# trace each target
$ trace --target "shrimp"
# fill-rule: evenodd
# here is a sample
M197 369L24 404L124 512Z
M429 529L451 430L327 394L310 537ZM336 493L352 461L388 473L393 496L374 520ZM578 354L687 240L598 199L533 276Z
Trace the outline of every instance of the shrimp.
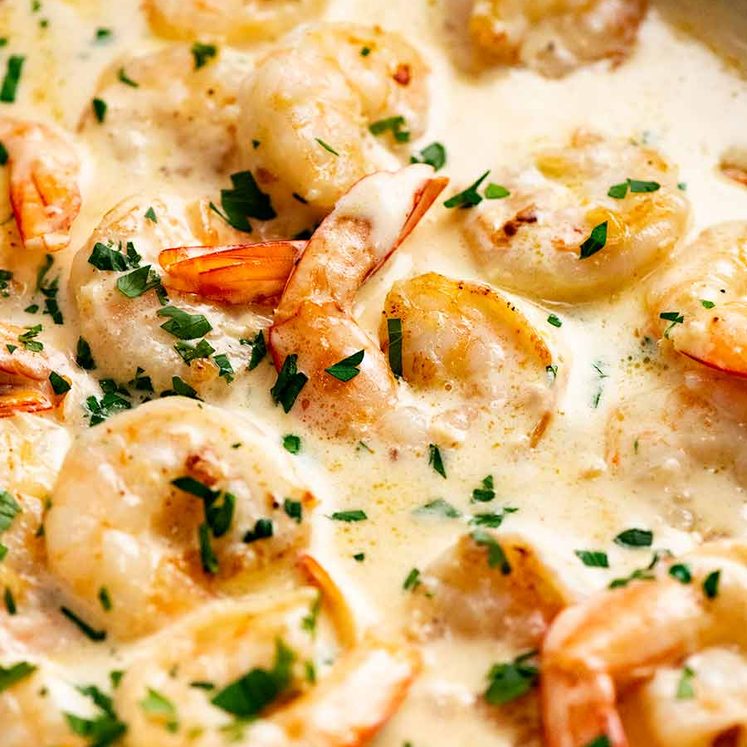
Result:
M0 339L2 343L0 350L0 418L7 418L21 412L40 412L53 410L59 407L67 395L67 391L57 393L49 379L53 374L48 355L42 351L34 351L24 348L23 338L29 334L29 330L0 323Z
M391 406L396 397L396 382L385 357L377 345L355 321L350 312L354 296L362 282L376 270L410 233L444 187L446 179L432 179L432 168L424 165L413 165L394 173L382 172L366 177L345 195L316 231L290 277L280 300L269 335L269 347L277 369L281 370L290 356L297 356L298 370L309 376L300 396L300 410L304 419L333 435L340 435L353 428L359 429L376 422ZM347 381L341 381L326 372L327 368L363 350L360 374ZM384 212L385 220L374 211Z
M537 298L571 302L588 300L612 292L644 276L670 252L686 228L690 203L677 185L677 169L650 147L627 141L615 141L577 131L565 148L538 152L530 168L499 178L511 194L503 199L486 200L469 210L460 211L465 235L478 261L496 284Z
M313 588L303 587L268 598L214 603L191 614L148 643L124 677L116 694L117 713L128 725L128 744L173 747L189 743L201 747L223 745L229 732L239 744L268 746L351 747L366 744L398 707L419 667L416 653L406 644L366 639L345 652L328 673L316 673L321 651L316 627L304 622L316 618L317 593ZM170 712L150 713L140 705L152 691L172 707ZM245 697L237 699L240 683L246 682ZM252 685L264 682L262 695Z
M712 369L738 377L747 377L747 333L745 329L747 302L747 222L729 222L706 229L660 273L653 278L645 300L653 323L663 337L663 343L685 356Z
M378 29L346 24L321 24L295 34L260 61L241 92L242 114L238 139L245 144L244 161L281 212L305 206L309 223L322 218L359 179L377 170L396 168L410 157L403 143L420 135L425 130L428 68L418 52L398 35ZM369 125L389 120L389 131L377 137L369 131Z
M319 14L326 4L326 0L145 0L143 4L144 11L152 28L157 34L171 39L192 40L198 37L235 44L273 38L293 27Z
M80 320L81 337L89 344L99 373L123 384L134 379L138 367L156 391L170 390L176 375L202 395L209 393L217 395L225 391L227 379L223 378L215 356L226 355L235 376L241 376L252 349L239 341L253 339L261 328L269 324L269 310L257 307L228 308L205 302L180 292L178 279L167 276L162 279L169 292L169 305L188 314L198 327L170 329L163 308L163 297L156 268L160 251L167 248L202 243L206 238L199 209L195 215L179 199L134 197L121 202L107 214L74 259L70 280ZM145 284L126 294L121 290L123 279L149 266ZM268 287L264 285L256 289L253 300L259 301Z
M560 611L574 600L574 592L564 585L553 568L553 560L540 552L536 545L517 533L478 529L463 536L424 572L413 596L413 611L416 630L430 637L434 635L457 635L505 640L518 649L537 648L552 621Z
M266 573L275 573L309 541L309 523L306 514L316 500L298 476L287 452L252 421L191 400L176 397L154 401L116 416L82 436L67 455L52 496L52 507L47 516L45 536L50 569L65 583L76 605L94 624L126 639L160 629L166 622L211 598L242 593ZM114 610L110 614L98 601L104 588Z
M0 140L7 152L10 175L10 200L17 225L25 247L30 250L52 252L60 251L69 245L72 225L80 210L81 197L78 185L79 163L75 150L67 138L57 129L45 124L2 117L0 121Z
M238 95L242 82L250 68L246 57L228 49L218 49L214 57L200 58L200 67L190 45L174 44L158 51L126 56L115 61L101 76L96 87L95 98L106 103L105 113L90 107L82 117L79 127L89 141L126 167L130 177L166 178L171 182L178 178L199 178L202 183L223 179L227 170L236 170L236 132L239 115Z
M508 64L520 63L536 70L546 77L555 78L561 77L586 64L607 58L617 65L627 57L637 38L638 29L646 14L648 0L483 0L475 0L469 20L469 31L474 45L487 60Z
M547 747L584 747L603 737L611 747L626 747L629 743L617 702L625 689L649 679L662 667L681 665L689 656L713 647L735 647L743 652L747 646L746 630L747 614L747 547L744 543L724 541L705 545L667 568L661 566L654 580L633 581L624 588L603 591L561 612L552 625L543 645L541 660L543 717ZM717 735L729 731L735 724L723 722L708 735L701 729L699 744L712 744Z
M547 345L528 320L514 304L485 285L451 279L431 273L395 283L387 296L380 336L383 349L388 352L388 319L400 319L402 332L402 377L412 386L445 394L460 389L462 397L490 403L490 407L502 407L511 402L521 414L531 413L530 432L535 443L545 428L550 416L552 399L558 388L549 381L548 372L553 366L553 356Z

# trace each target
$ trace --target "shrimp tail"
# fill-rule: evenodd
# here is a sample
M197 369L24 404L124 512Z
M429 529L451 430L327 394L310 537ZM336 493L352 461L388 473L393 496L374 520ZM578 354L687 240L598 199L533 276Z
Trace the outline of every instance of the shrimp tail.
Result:
M576 676L550 668L542 672L542 713L547 747L588 747L601 737L606 737L609 747L629 747L616 706L616 694L612 677L603 673L587 674Z
M167 288L230 304L245 304L266 302L279 297L292 270L306 246L306 241L269 241L255 244L220 247L192 247L169 248L160 253L159 262L167 274L164 278L164 284Z

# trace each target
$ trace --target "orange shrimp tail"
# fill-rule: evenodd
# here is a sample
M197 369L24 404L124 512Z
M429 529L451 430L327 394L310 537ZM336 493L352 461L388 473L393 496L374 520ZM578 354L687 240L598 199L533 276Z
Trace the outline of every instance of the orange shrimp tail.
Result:
M542 717L547 747L586 747L599 738L606 736L610 747L629 747L616 705L616 694L612 679L607 675L599 673L580 672L571 674L549 667L542 670Z
M167 288L197 295L213 300L231 304L263 303L279 297L296 262L306 246L306 242L296 241L269 241L255 244L224 247L187 247L166 249L159 254L159 264L168 273L164 278L164 284Z

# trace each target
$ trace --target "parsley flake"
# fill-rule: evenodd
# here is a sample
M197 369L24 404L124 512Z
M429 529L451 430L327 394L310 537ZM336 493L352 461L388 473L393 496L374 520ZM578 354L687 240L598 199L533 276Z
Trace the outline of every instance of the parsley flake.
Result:
M365 350L360 350L353 354L325 369L328 374L342 382L348 382L357 376L360 372L359 366L364 358Z
M463 191L453 196L444 202L445 208L470 208L477 205L484 199L477 191L479 187L486 178L490 172L488 170L481 175L478 179Z
M445 166L447 159L447 155L445 147L440 142L433 142L415 154L411 155L410 160L411 163L422 163L430 165L437 171Z
M593 228L589 237L581 244L579 258L584 259L589 258L604 248L607 242L608 226L608 221L604 221Z

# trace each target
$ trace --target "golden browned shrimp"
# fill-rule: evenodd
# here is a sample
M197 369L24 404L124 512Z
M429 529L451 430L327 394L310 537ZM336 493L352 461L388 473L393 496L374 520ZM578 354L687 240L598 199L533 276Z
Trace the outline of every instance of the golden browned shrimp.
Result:
M610 140L584 132L576 132L566 146L539 151L528 168L491 176L509 191L503 199L489 199L472 208L460 212L468 242L493 283L539 298L572 302L588 300L613 291L647 274L655 265L667 256L684 232L689 214L689 202L678 187L677 169L653 149L630 141Z
M311 220L318 220L331 210L337 200L361 178L377 170L396 168L409 159L408 140L417 138L424 131L427 108L427 66L417 51L399 35L374 28L345 24L319 24L295 34L259 62L241 94L242 115L238 129L246 163L280 212L305 206ZM371 125L385 123L379 135L368 130Z
M648 0L475 0L469 22L469 30L474 44L487 59L507 64L520 63L535 69L547 77L560 77L585 64L606 58L617 64L626 57L636 40L639 26L645 15Z
M73 146L57 129L44 124L2 117L0 121L0 140L7 151L10 174L10 195L12 207L22 240L27 249L55 252L65 248L69 244L71 227L80 210L81 200L78 184L79 162Z
M744 652L747 648L747 545L734 541L705 545L674 563L661 565L653 579L633 581L626 587L599 592L587 600L565 610L556 618L543 644L541 663L544 731L548 747L587 747L592 744L626 747L629 743L617 703L626 689L651 678L659 668L687 665L688 657L711 647L733 647ZM715 722L704 719L697 727L701 740L691 744L714 744L719 734L729 733L735 725L727 708ZM665 740L666 745L680 744Z

